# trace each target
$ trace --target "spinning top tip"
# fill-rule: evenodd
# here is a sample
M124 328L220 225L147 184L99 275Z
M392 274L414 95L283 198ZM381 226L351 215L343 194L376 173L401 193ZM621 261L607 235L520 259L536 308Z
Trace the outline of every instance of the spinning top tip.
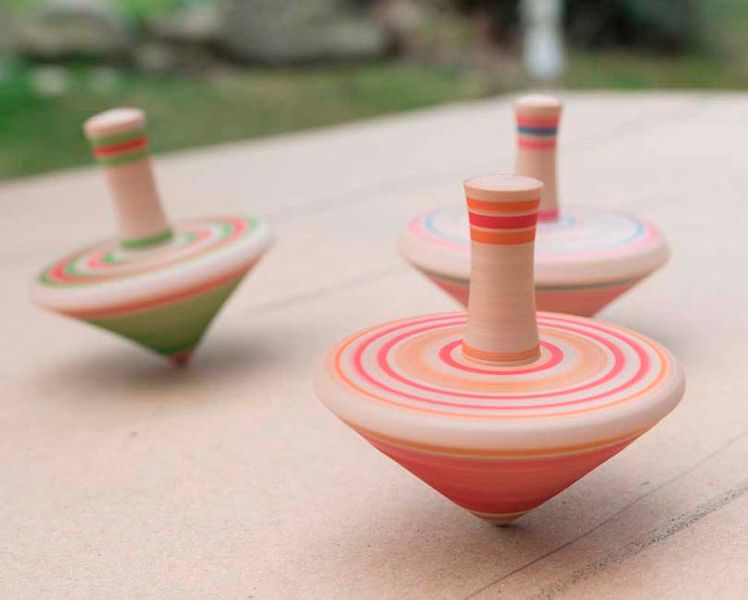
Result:
M177 367L185 367L189 365L193 356L194 349L190 349L185 351L174 354L169 357L170 361Z

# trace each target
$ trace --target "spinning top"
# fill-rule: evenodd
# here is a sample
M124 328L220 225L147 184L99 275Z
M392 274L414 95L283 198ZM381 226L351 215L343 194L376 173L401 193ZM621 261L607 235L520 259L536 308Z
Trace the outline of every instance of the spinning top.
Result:
M684 377L671 355L657 343L624 328L576 316L534 311L533 249L541 183L529 177L497 175L470 179L464 183L471 223L472 285L467 313L443 313L403 319L375 326L350 336L332 351L316 375L316 392L329 409L374 446L442 494L479 517L495 523L506 524L555 495L632 442L670 412L684 394Z
M119 334L168 357L177 364L185 364L210 323L245 275L257 262L272 240L267 225L253 218L226 216L168 222L161 207L150 162L144 115L140 110L123 108L102 113L88 120L83 128L93 147L93 153L103 167L113 197L119 224L120 238L93 245L63 258L41 272L34 286L34 299L41 306L68 316L74 317Z
M539 309L591 316L665 263L668 257L667 243L653 224L624 213L584 208L559 208L557 197L556 156L556 138L561 109L560 101L546 96L526 96L516 101L515 108L518 129L516 169L518 173L539 179L546 184L541 194L535 261L536 298ZM463 209L449 208L420 214L410 222L400 237L399 250L407 260L460 302L467 306L470 263L469 257L468 218Z

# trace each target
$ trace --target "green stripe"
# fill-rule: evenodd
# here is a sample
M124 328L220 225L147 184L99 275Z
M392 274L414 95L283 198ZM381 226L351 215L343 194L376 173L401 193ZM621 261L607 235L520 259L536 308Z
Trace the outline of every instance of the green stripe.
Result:
M105 147L131 141L146 136L146 133L144 129L138 129L130 131L100 138L91 138L90 141L93 146L97 148L100 147Z
M149 152L147 148L142 150L134 152L130 152L110 157L96 157L99 163L106 166L117 166L137 161L148 156Z
M142 238L122 240L120 243L123 248L130 250L147 248L164 242L173 238L173 232L171 228L169 228L161 232L148 236Z
M59 282L50 278L49 272L56 267L56 263L51 264L39 274L39 280L47 286L63 288L102 284L98 272L93 274L84 272L76 268L77 261L85 254L95 248L88 248L74 256L62 267L65 275L75 278L84 278L73 281ZM189 248L198 235L191 231L176 231L172 234L179 240L178 249ZM234 230L232 224L208 220L205 225L219 225L221 233L219 238L211 241L210 248L224 240ZM102 257L103 262L111 265L128 264L133 257L123 256L117 257L117 249L112 249ZM256 218L244 218L247 228L241 239L250 237L260 224ZM131 275L136 276L140 274L136 272ZM182 223L181 227L188 226Z

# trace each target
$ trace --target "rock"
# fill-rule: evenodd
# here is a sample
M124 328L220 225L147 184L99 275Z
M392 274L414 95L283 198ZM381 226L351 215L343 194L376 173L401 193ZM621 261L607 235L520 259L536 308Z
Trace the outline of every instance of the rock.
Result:
M197 45L210 45L218 39L220 31L220 14L215 4L188 4L174 14L156 19L150 24L151 33L156 39L175 43Z
M386 54L390 47L390 39L384 27L369 13L355 9L350 3L343 0L223 0L220 36L220 44L238 58L247 61L275 64L282 64L327 61L351 61L376 59Z
M421 0L382 0L379 7L380 17L385 26L393 33L399 51L406 57L410 58L419 57L425 54L424 47L428 44L425 40L434 29L437 19L441 16L439 9L430 2Z
M207 73L219 64L216 49L220 31L220 14L216 5L193 0L175 12L149 20L147 26L149 41L139 46L136 51L136 63L141 70L153 75Z
M478 53L478 22L474 19L467 19L453 6L454 2L436 2L432 0L380 0L379 9L382 21L393 34L399 52L405 59L444 63L461 63Z
M87 57L107 59L127 57L133 48L133 38L128 22L115 3L107 0L47 0L27 16L18 20L14 25L13 39L16 50L22 55L49 60L57 60L72 57Z

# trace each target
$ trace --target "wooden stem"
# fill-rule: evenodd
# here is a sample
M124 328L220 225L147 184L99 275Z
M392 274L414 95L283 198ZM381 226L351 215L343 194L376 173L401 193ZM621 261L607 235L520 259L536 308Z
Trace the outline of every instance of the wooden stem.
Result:
M517 124L517 148L516 169L517 173L541 180L544 184L538 218L543 221L554 221L558 219L559 211L557 192L557 135L562 106L558 99L542 95L527 95L519 98L515 103L515 112Z
M493 363L506 364L530 362L539 356L539 341L535 310L533 267L535 234L542 184L539 180L519 175L494 175L468 179L464 183L470 223L471 249L471 272L467 322L463 342L463 353L469 358Z
M171 239L172 231L161 206L150 159L148 139L145 130L145 117L141 110L129 108L118 108L101 113L85 121L84 130L93 148L93 153L104 169L117 212L123 247L130 249L148 248Z

